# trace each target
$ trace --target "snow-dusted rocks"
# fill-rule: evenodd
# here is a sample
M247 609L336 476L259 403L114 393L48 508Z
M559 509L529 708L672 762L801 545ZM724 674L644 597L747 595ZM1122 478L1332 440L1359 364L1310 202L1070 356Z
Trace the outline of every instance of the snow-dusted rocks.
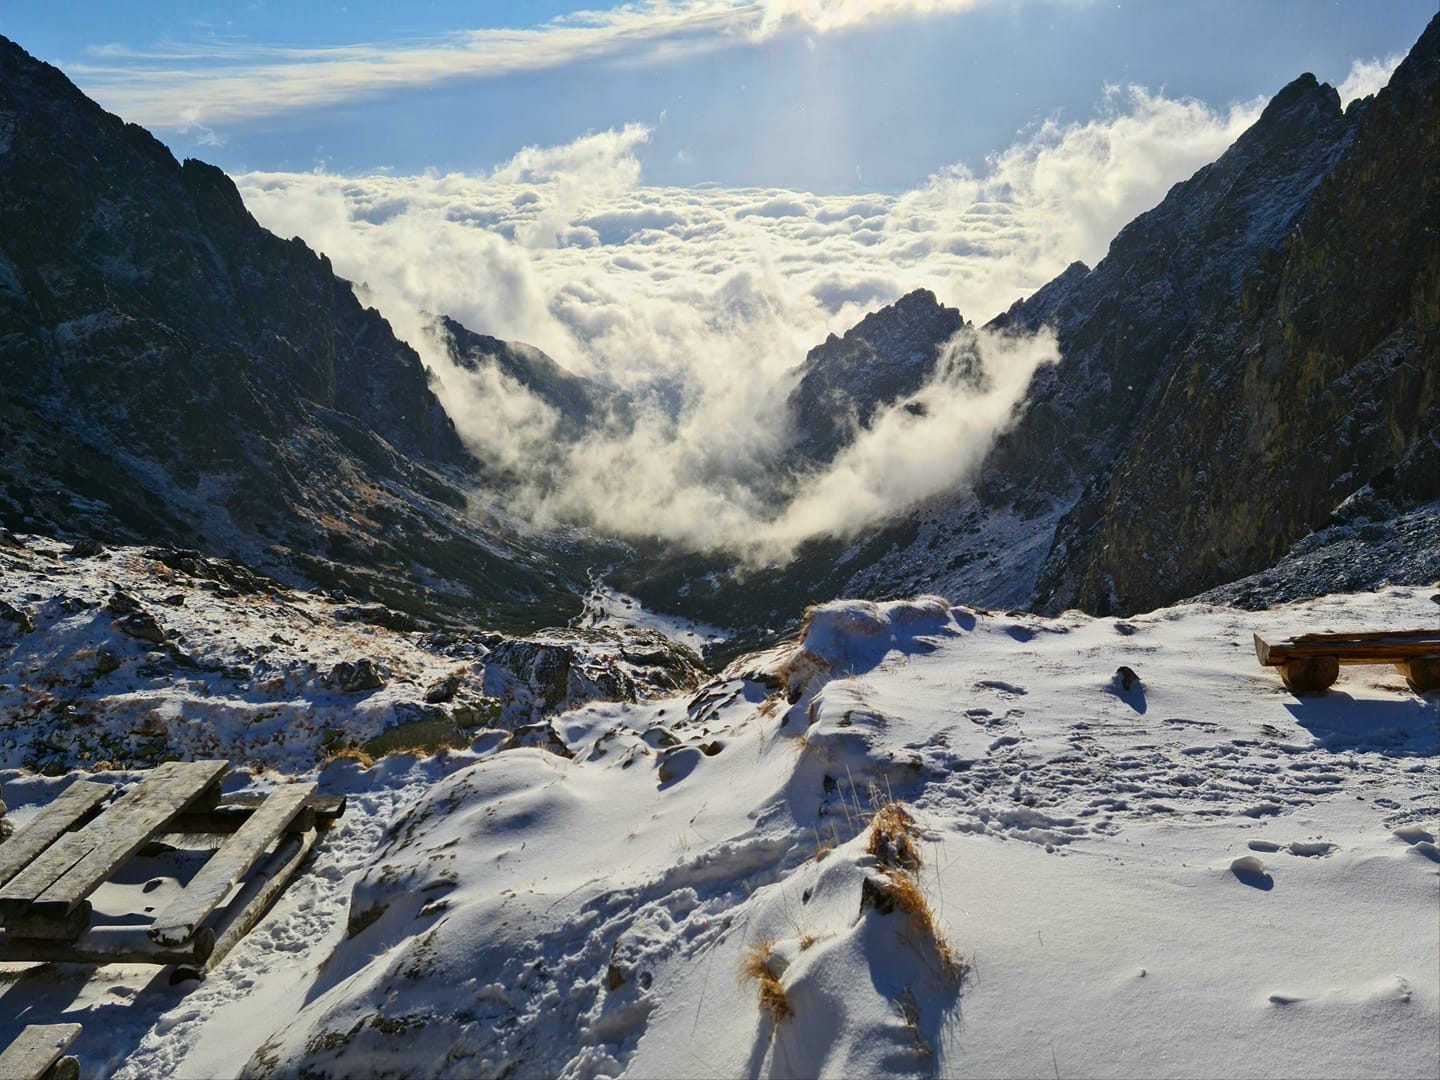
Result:
M1254 662L1249 635L1307 628L1343 630L1410 622L1432 609L1428 590L1392 589L1255 613L1191 605L1122 620L955 609L933 598L898 603L838 602L812 610L803 640L739 662L694 694L639 703L589 703L552 722L572 758L536 749L475 749L422 763L388 758L366 774L341 761L319 775L375 809L364 836L338 837L319 857L347 870L324 887L335 928L282 968L262 940L252 958L273 971L241 998L222 970L205 989L215 1000L139 1050L121 1074L217 1060L204 1046L216 1018L284 999L294 1019L265 1022L224 1061L248 1075L652 1076L799 1075L1427 1075L1440 1048L1440 928L1436 927L1440 713L1384 670L1350 669L1327 697L1297 699ZM911 873L934 931L924 930L883 890L897 872ZM876 840L876 810L897 804L885 837ZM274 933L304 916L294 907L276 912Z
M0 621L0 765L58 772L75 767L143 767L169 756L223 756L239 763L291 772L311 770L328 754L351 750L373 755L398 749L468 746L478 729L545 726L556 712L596 699L635 700L685 689L699 678L694 654L651 631L615 629L554 630L526 640L493 633L427 630L389 610L284 587L233 564L171 549L112 548L103 561L74 555L66 544L28 535L0 549L0 602L26 614L26 622Z

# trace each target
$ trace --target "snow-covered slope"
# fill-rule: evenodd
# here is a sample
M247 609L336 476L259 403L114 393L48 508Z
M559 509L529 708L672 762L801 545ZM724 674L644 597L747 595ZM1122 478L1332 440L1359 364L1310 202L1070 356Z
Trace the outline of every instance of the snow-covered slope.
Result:
M121 1075L659 1076L798 1075L1435 1076L1440 1058L1440 702L1413 694L1390 668L1347 668L1331 694L1297 699L1255 661L1249 635L1435 624L1432 589L1394 588L1251 613L1192 604L1125 620L987 612L928 598L899 603L837 602L812 611L803 641L740 662L696 693L634 704L590 702L553 721L570 759L533 747L498 751L490 741L436 758L386 757L369 771L342 759L318 771L322 789L350 793L351 811L321 843L313 869L207 983L186 993L113 968L94 975L9 972L0 985L5 1014L86 1022L79 1051L88 1069ZM0 772L18 819L67 781Z
M172 548L76 548L41 536L0 536L0 766L52 772L69 768L146 767L166 758L219 756L258 769L305 772L336 753L378 754L395 746L465 747L475 739L558 745L548 718L594 697L633 700L690 687L701 677L696 654L653 630L625 627L617 618L607 626L550 630L519 639L479 631L433 630L402 613L347 597L289 589L238 564Z

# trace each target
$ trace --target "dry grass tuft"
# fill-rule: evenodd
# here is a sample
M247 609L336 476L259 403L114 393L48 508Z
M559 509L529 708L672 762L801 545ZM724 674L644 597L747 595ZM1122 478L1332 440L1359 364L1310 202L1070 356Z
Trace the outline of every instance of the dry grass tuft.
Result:
M916 841L920 834L920 829L914 818L900 801L890 801L876 811L871 820L870 838L867 850L883 868L903 870L913 874L919 870L921 859Z
M371 755L360 749L352 746L339 749L327 754L322 763L322 769L337 761L350 760L357 762L363 770L368 770L375 764L375 760Z
M880 877L867 879L862 890L862 910L870 905L883 915L897 910L905 915L913 944L927 943L937 962L941 976L947 982L958 984L964 978L967 967L942 930L918 879L921 863L920 850L917 843L921 830L913 815L900 801L891 800L880 807L872 816L868 851L884 871Z
M893 910L901 912L906 916L913 938L930 944L938 964L941 975L946 982L960 982L964 977L966 966L938 924L934 911L915 877L905 871L892 871L879 883L881 892Z
M775 1023L794 1017L794 1011L788 1001L783 987L771 966L770 954L774 943L766 941L755 945L746 950L742 958L741 976L757 981L760 1009L769 1013Z

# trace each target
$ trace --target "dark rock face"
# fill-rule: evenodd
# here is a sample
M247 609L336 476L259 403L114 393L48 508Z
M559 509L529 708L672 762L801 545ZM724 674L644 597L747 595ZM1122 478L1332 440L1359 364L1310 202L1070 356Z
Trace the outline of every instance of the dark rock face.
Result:
M1397 516L1440 496L1440 194L1440 25L1436 19L1381 93L1342 112L1336 91L1306 74L1283 89L1231 148L1122 230L1094 270L1078 263L988 326L1025 333L1050 325L1057 333L1063 361L1036 373L1017 421L989 453L976 486L911 515L909 537L891 525L878 559L847 551L835 594L884 596L936 590L961 601L1055 611L1072 606L1116 614L1160 606L1273 565L1359 491ZM1440 550L1411 550L1422 532L1403 529L1383 560L1365 559L1365 582L1431 580L1440 574ZM1314 594L1316 575L1308 572L1265 593L1282 598Z
M1334 92L1303 77L1276 98L1252 132L1269 159L1287 162L1300 133L1306 133L1322 166L1315 181L1259 184L1241 221L1253 223L1263 243L1250 259L1236 259L1223 296L1199 311L1149 384L1151 399L1108 466L1062 523L1036 591L1040 606L1051 609L1074 605L1102 612L1149 608L1270 566L1360 489L1374 488L1401 510L1440 497L1440 201L1440 23L1436 20L1379 95L1341 115ZM1277 200L1266 189L1281 191L1285 229L1279 234L1262 216ZM1440 552L1433 552L1426 579L1440 570ZM1291 194L1304 198L1292 214Z
M933 377L946 343L967 324L958 310L941 305L930 290L917 290L866 318L842 337L833 336L810 351L800 368L798 381L787 400L794 431L794 458L801 464L823 464L832 460L860 429L868 426L879 409L915 394ZM962 342L952 357L951 377L974 383L980 378L980 359L973 342Z
M231 555L275 573L362 592L396 606L509 622L530 605L539 624L579 609L553 560L493 521L471 520L465 490L477 467L438 403L419 357L303 241L284 241L258 226L223 172L195 160L179 164L157 140L88 101L61 73L0 38L0 429L6 433L0 465L0 523L11 528L107 541L160 542Z
M493 363L502 374L525 388L556 411L560 418L558 436L574 439L591 427L613 420L623 423L629 420L628 402L620 395L592 381L570 373L539 349L519 342L508 342L472 331L453 319L442 316L438 323L446 339L450 355L456 364L468 370L477 370L482 363Z

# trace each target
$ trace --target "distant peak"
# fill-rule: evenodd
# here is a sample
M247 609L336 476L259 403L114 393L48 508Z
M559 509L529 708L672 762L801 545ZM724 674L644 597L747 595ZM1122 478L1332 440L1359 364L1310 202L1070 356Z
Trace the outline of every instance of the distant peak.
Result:
M1342 113L1338 91L1328 84L1319 82L1314 74L1306 72L1295 79L1280 90L1264 109L1257 125L1263 127L1287 123L1300 116L1317 112L1337 116Z

